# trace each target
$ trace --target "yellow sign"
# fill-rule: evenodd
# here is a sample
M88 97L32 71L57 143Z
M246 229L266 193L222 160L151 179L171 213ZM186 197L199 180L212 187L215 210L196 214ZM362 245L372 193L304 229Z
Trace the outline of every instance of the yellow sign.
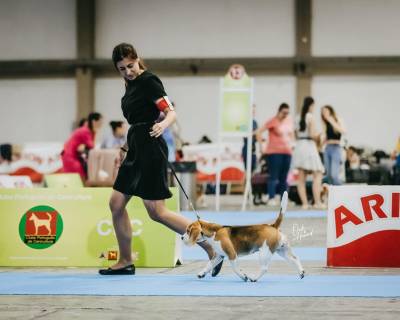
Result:
M221 130L223 134L246 136L249 134L251 122L252 89L252 80L247 74L243 66L238 64L234 64L229 69L227 74L223 79L221 87L222 100L221 102L222 106L221 115Z

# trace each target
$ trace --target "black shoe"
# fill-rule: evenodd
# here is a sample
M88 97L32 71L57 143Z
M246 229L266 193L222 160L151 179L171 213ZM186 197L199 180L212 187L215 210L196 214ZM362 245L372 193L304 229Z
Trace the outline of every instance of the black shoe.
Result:
M132 264L122 268L116 269L109 268L105 269L100 269L99 272L100 275L134 275L135 273L135 268L134 264Z
M223 264L224 258L225 257L221 256L217 257L217 258L221 257L221 261L213 268L212 273L212 277L216 277L219 274Z

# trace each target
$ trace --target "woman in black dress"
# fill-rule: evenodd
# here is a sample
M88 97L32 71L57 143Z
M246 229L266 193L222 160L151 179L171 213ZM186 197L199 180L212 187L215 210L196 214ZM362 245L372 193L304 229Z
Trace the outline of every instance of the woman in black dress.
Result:
M168 149L164 140L161 136L164 130L176 120L176 113L165 92L161 80L155 75L147 70L140 60L134 47L130 44L122 43L114 48L112 57L114 65L125 81L126 92L121 101L122 111L130 126L127 138L127 143L120 149L119 169L110 200L114 228L118 242L120 254L118 262L110 268L99 270L100 274L106 275L121 274L135 274L135 268L132 263L131 250L132 230L126 206L133 195L142 198L145 207L151 219L163 224L179 234L184 234L191 221L186 218L171 211L165 205L165 199L172 197L167 182L167 159ZM214 253L213 249L207 243L203 242L198 244L203 247L212 262L219 262L213 270L213 276L217 275L222 265L222 257ZM156 122L161 110L167 115L161 122Z

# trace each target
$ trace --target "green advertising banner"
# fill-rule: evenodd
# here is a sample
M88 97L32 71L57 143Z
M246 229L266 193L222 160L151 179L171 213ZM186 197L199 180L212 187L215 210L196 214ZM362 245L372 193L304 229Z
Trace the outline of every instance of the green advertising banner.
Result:
M115 263L119 255L117 242L114 234L111 214L108 203L112 188L66 188L62 189L38 188L36 189L0 189L0 266L61 266L92 267L109 266ZM141 267L174 267L180 257L180 248L181 242L176 234L162 225L151 220L148 216L141 199L133 197L127 207L133 230L133 242L132 251L136 256L135 265ZM178 192L176 188L170 188L174 196L166 201L167 206L171 211L179 212Z
M251 124L252 86L252 81L246 73L243 66L239 65L232 65L228 71L228 72L221 82L221 114L220 118L221 124L221 133L224 135L232 135L247 136L250 131L249 125Z
M56 174L49 174L44 177L45 186L51 188L73 188L84 187L80 175L76 173L58 173Z

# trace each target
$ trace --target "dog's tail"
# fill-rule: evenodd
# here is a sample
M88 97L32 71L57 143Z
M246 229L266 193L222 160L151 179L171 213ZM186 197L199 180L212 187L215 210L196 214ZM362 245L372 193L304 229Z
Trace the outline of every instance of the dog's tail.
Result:
M288 195L287 191L285 191L282 196L279 215L276 220L272 225L273 227L278 229L283 219L283 214L286 212L288 200Z
M51 213L46 212L47 215L50 221L52 220L52 215L49 214Z

